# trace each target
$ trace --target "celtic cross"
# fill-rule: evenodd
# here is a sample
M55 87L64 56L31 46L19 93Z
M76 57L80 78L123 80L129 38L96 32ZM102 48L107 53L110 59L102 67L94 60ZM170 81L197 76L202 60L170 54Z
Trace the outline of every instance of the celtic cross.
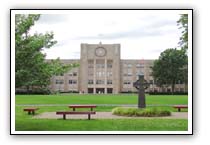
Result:
M144 75L140 74L139 77L139 78L135 83L134 81L133 85L138 91L138 108L144 108L146 107L145 94L145 89L146 89L148 88L150 83L149 83L144 79Z

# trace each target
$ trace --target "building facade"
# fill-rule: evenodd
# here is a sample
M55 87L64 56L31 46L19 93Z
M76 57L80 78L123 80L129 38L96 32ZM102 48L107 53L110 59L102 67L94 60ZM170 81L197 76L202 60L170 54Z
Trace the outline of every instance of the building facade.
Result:
M78 63L79 67L71 69L70 71L61 76L56 76L52 77L51 82L50 88L52 91L69 92L91 93L96 94L105 93L105 94L109 93L116 94L124 92L136 92L137 90L133 87L133 83L138 79L138 74L144 74L144 79L151 83L149 87L146 91L157 92L171 92L171 87L161 88L156 86L153 78L151 75L151 66L153 66L153 60L145 60L121 59L120 55L121 53L120 44L101 44L103 43L95 44L90 44L82 43L81 46L80 59L68 60L60 60L66 64ZM175 85L175 92L187 92L186 86L181 81Z

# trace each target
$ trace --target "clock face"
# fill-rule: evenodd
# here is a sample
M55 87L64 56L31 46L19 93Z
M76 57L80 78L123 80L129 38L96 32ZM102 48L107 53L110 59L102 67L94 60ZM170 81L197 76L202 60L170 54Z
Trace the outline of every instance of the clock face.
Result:
M99 48L96 48L95 52L96 56L97 56L101 57L106 55L106 51L105 48L101 47L97 47Z

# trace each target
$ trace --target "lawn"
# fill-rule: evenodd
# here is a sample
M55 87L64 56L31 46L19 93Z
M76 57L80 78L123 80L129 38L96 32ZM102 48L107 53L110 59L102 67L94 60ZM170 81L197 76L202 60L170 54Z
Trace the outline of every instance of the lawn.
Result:
M174 119L173 121L170 119L110 119L90 120L91 121L83 120L44 120L38 119L36 120L34 119L29 121L25 120L20 120L16 121L16 130L21 131L167 131L187 131L187 120L181 119Z
M138 100L137 94L128 94L108 95L92 95L88 94L84 95L76 94L64 94L62 95L16 95L16 104L137 104L137 100ZM161 105L166 106L164 105L183 104L188 104L188 99L187 95L146 95L146 102L149 106L150 104L155 105Z
M188 122L187 119L90 119L92 120L80 119L76 120L70 119L66 120L58 119L33 119L31 115L27 115L27 113L22 111L23 106L17 106L16 109L16 114L15 127L16 131L187 131L187 126ZM37 112L38 114L43 112L50 111L55 111L55 109L60 110L67 110L67 108L60 106L56 106L53 110L53 107L48 107L44 106L46 107L40 107L40 110ZM110 109L106 107L104 108L100 108L99 110L107 111Z
M94 119L90 120L82 119L75 120L71 119L66 120L56 119L33 119L31 115L27 115L27 113L22 111L25 106L21 106L24 104L39 105L44 105L39 107L38 114L45 112L53 112L61 110L69 110L66 104L100 104L103 106L99 106L93 110L100 111L111 111L115 107L125 104L131 104L136 105L138 98L136 94L102 95L90 95L68 94L61 94L59 95L16 95L15 102L16 100L15 115L15 127L16 131L79 131L129 131L187 131L188 121L187 119ZM181 96L171 95L166 95L162 96L156 95L146 95L146 101L148 105L159 105L163 107L167 108L174 112L178 110L166 105L179 104L187 104L189 98L185 95ZM112 104L112 106L104 106L101 104ZM50 104L54 105L58 104L58 106L46 106Z

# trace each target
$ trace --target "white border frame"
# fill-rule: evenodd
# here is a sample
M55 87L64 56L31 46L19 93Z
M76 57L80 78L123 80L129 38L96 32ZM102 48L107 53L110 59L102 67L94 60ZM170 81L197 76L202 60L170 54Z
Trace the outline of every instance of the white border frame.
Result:
M63 134L74 135L78 134L82 135L87 134L87 135L91 134L98 135L108 134L110 135L114 134L119 135L117 134L127 135L131 134L132 135L138 134L140 135L149 134L156 135L160 134L171 135L181 134L192 135L193 133L193 100L193 79L192 81L193 75L193 44L192 40L193 36L193 10L191 9L182 10L180 9L118 9L127 11L132 10L138 10L136 11L142 10L146 10L147 12L152 11L156 11L161 14L161 13L165 13L167 10L168 12L167 13L173 13L173 11L180 11L180 13L184 14L188 14L188 131L15 131L15 23L15 14L66 14L70 12L68 11L82 10L80 11L89 10L98 10L102 11L99 9L72 9L68 10L56 9L50 10L52 9L40 10L31 10L33 9L23 10L13 9L11 10L10 11L10 20L11 26L10 30L11 36L10 40L11 46L10 50L11 56L11 86L10 93L11 91L10 102L11 107L10 105L11 110L10 115L10 124L11 128L10 129L10 133L11 135L15 135L20 134L20 135L27 134L36 134L38 135L43 134L65 135ZM104 11L115 10L119 10L117 9L103 9Z

